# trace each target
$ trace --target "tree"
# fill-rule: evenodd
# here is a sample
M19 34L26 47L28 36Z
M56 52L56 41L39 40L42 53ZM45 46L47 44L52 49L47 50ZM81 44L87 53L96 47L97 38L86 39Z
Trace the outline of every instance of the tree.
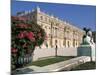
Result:
M44 42L46 34L42 28L38 25L33 22L29 21L27 18L23 17L18 17L12 16L11 19L11 54L12 52L11 56L11 60L12 58L11 63L12 69L17 69L15 68L21 67L26 64L32 61L32 59L30 60L29 61L28 57L32 57L32 53L34 53L35 47L38 46L39 46Z

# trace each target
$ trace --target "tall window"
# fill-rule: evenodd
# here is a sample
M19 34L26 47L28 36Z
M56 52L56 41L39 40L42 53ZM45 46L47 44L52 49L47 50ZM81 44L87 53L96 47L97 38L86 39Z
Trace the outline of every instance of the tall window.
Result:
M43 16L40 16L41 20L43 20Z
M55 28L55 37L57 37L57 28Z
M45 21L47 22L47 17L45 17Z
M73 47L75 47L75 39L73 39Z
M68 47L70 47L69 41L66 43L68 43Z
M57 40L55 40L55 45L57 45Z
M78 45L76 41L76 47Z
M64 46L66 47L66 40L64 38L63 45Z

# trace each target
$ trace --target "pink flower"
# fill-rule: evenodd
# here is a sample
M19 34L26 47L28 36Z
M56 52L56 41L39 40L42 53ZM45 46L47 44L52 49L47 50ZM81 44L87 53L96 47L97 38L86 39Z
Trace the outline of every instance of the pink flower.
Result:
M21 31L18 35L18 39L19 38L21 39L25 37L24 33L22 32Z
M11 18L14 20L26 21L29 19L25 17L20 17L12 16Z
M12 16L12 18L11 16L12 20L18 20L18 17Z
M30 40L33 42L35 42L35 38L34 37Z
M29 32L26 36L27 36L27 38L31 41L35 41L34 33L33 32Z
M26 24L20 23L22 24L18 24L17 27L22 28L28 28L28 25Z
M38 33L39 38L41 35L41 33Z
M22 21L26 21L28 19L25 17L18 17L18 19Z
M12 48L11 51L12 53L16 53L18 50L16 48Z
M29 32L30 37L31 36L34 36L33 32Z

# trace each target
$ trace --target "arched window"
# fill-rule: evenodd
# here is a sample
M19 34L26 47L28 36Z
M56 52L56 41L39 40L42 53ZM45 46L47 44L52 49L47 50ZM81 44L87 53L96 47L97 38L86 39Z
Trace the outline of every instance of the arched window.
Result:
M66 40L64 38L63 42L63 46L67 47L66 46Z
M78 45L77 41L76 43L76 47Z
M75 47L75 39L73 39L73 47Z
M69 41L67 42L68 46L69 48L70 46Z
M43 16L40 16L40 19L43 20Z

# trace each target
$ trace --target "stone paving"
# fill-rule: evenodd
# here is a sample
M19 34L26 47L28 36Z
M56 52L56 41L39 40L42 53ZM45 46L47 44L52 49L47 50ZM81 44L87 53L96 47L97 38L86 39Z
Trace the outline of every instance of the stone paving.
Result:
M82 57L73 58L69 60L60 62L58 63L56 63L42 67L34 66L29 66L24 68L18 69L18 72L16 70L16 73L21 73L21 72L24 73L31 73L44 72L48 72L61 71L65 68L67 69L65 70L69 70L74 67L78 65L83 63L88 62L90 61L90 57L86 56L80 56ZM28 70L28 71L27 72L27 70Z

